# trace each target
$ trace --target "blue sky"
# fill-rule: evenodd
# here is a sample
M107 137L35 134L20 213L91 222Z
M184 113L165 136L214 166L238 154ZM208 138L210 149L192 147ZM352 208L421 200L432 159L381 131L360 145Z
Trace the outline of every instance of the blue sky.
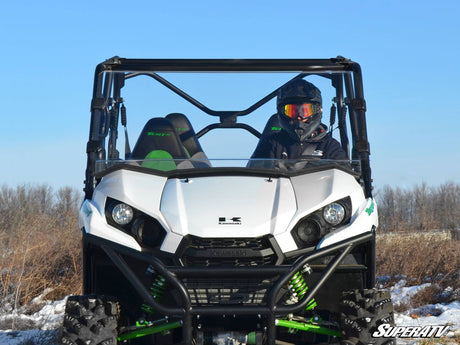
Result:
M386 185L408 187L424 182L435 187L450 180L460 184L460 123L459 90L460 70L457 63L460 52L460 2L456 1L297 1L132 1L76 1L17 1L3 2L0 22L1 64L3 68L0 85L1 104L0 109L0 153L2 160L0 183L12 186L25 183L82 188L86 161L85 149L89 128L89 110L95 64L115 55L136 58L327 58L342 55L360 63L363 71L373 174L376 188Z

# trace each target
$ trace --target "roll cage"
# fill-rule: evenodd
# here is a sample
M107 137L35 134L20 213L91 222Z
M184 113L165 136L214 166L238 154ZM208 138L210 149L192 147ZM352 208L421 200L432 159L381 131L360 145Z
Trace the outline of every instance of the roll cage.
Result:
M125 127L126 121L121 93L126 80L142 75L152 78L208 115L218 117L218 121L203 128L197 134L198 138L215 128L240 128L248 131L257 137L261 137L261 133L251 126L243 123L238 123L238 118L248 115L275 97L281 85L246 109L238 110L215 110L207 107L158 74L162 72L294 72L298 74L293 78L303 78L310 75L318 75L329 79L335 90L334 102L336 107L331 115L331 123L335 123L336 113L341 144L350 159L361 161L361 179L366 197L372 197L372 183L369 159L370 151L367 136L365 113L366 107L363 91L361 68L359 64L343 57L339 57L329 59L131 59L114 57L101 63L96 67L91 105L91 121L89 139L87 146L87 163L85 185L85 198L90 199L98 182L96 171L96 160L119 159L119 153L116 148L119 120ZM347 108L349 112L349 131L347 127ZM348 138L348 132L351 133L351 144Z

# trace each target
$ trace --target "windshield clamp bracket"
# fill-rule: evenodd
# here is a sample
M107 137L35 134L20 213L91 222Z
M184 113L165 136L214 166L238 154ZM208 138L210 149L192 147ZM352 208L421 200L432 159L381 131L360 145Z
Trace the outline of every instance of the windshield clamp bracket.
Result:
M357 98L352 100L351 105L352 108L357 111L366 111L366 103L364 99L360 98Z
M101 97L96 97L98 98L93 98L91 104L91 111L98 110L102 110L106 108L106 104L105 99Z
M358 151L359 152L364 152L370 154L370 149L369 142L365 141L357 141L356 144L356 148Z
M86 153L92 153L90 152L98 153L102 151L102 145L100 141L96 141L92 140L87 143L87 146Z
M237 116L235 115L221 115L220 118L220 123L221 123L223 127L234 127L234 126L237 122Z

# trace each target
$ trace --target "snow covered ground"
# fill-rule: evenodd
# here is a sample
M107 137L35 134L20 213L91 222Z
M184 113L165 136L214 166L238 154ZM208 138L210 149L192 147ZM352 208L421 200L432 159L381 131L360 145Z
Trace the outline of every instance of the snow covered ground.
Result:
M0 314L0 345L58 345L60 336L59 328L62 321L65 305L65 299L58 301L44 301L39 297L33 301L36 311L24 312L20 310L16 312L5 310ZM456 339L460 339L460 300L447 304L438 304L409 309L403 313L396 313L395 318L397 326L422 326L446 325L450 326L447 337L439 341L430 342L430 345L439 344L458 344ZM406 282L402 280L391 288L393 302L396 307L409 302L411 297L420 290L426 287L430 283L417 286L406 287ZM411 345L419 344L422 339L398 339L398 344ZM12 331L13 328L18 330Z
M427 305L416 308L412 308L400 314L395 313L395 322L397 326L435 326L439 325L446 326L450 326L446 338L432 344L459 344L455 338L460 339L460 300L447 304L439 304ZM404 304L409 304L410 298L422 289L430 286L430 283L415 286L405 287L406 281L402 280L391 288L391 295L395 308ZM403 339L398 339L398 344L407 344L405 345L419 344L422 339L415 339L411 340Z

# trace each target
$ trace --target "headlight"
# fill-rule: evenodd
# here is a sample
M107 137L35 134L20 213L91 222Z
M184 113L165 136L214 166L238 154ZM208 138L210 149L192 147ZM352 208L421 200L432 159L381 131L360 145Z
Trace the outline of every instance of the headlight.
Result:
M162 241L162 235L164 238L164 231L160 223L155 219L150 220L145 217L138 217L134 222L131 229L132 234L138 239L138 241L152 247L156 245L160 238Z
M298 224L295 228L295 237L297 237L298 241L302 243L302 246L310 246L315 244L321 237L321 224L320 220L316 217L311 217L304 219L298 223Z
M107 223L115 228L124 232L134 237L140 245L152 248L159 248L163 242L166 235L166 231L158 220L127 204L121 201L109 197L106 199L105 210L105 216Z
M128 224L132 221L134 214L133 210L129 205L122 203L120 203L115 206L112 211L111 215L113 220L119 225L124 225Z
M335 226L341 223L345 217L345 210L343 206L339 203L334 202L330 204L323 208L323 217L327 223L328 223L333 226Z
M299 248L315 247L324 236L335 229L344 225L350 222L352 206L350 197L346 197L331 203L321 208L301 219L291 231L291 234Z

